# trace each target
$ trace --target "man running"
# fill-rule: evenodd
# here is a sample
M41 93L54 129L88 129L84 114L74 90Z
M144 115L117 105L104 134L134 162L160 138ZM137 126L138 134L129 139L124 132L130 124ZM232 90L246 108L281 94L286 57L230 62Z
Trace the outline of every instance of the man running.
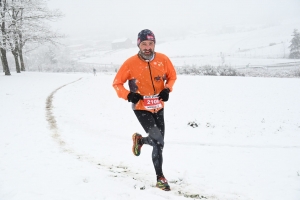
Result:
M127 59L120 68L117 73L113 82L113 86L116 91L118 96L132 103L132 108L137 118L148 136L143 138L139 133L134 133L132 137L133 143L132 151L135 156L139 156L141 152L141 147L145 144L149 145L153 147L152 155L152 159L156 174L157 182L155 186L163 190L169 191L170 187L167 180L164 175L162 169L165 128L164 117L164 102L168 101L170 93L177 78L175 69L169 58L165 55L154 51L156 42L154 33L146 28L138 34L137 43L139 49L139 53ZM124 88L124 83L128 81L130 91Z

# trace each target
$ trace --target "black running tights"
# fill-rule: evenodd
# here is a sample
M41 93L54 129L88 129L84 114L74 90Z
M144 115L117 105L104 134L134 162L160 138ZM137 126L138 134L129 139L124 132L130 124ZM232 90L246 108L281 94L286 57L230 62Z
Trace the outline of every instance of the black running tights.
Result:
M164 145L164 134L165 130L164 117L164 112L162 108L161 110L156 113L152 113L148 111L144 110L134 110L134 112L143 128L144 128L145 132L149 134L147 137L143 137L142 139L142 143L145 144L151 145L153 148L152 155L152 159L153 163L156 173L157 176L161 176L163 175L162 168L163 158L162 153Z

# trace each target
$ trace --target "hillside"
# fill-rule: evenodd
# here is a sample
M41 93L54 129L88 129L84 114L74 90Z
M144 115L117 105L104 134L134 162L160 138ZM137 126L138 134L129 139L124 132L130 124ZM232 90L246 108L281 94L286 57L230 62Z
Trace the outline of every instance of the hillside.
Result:
M175 66L198 65L196 66L211 65L216 66L225 65L235 67L274 65L279 63L294 62L293 60L287 59L289 52L289 48L292 33L295 28L300 29L299 21L295 20L290 22L282 22L281 24L265 26L240 27L236 27L230 32L216 32L212 33L207 31L195 32L192 34L179 38L172 38L167 41L165 37L161 39L166 42L156 44L156 51L164 53L170 57ZM110 64L119 65L123 63L125 59L134 54L139 50L135 47L132 48L116 50L114 51L96 52L79 61L81 63Z

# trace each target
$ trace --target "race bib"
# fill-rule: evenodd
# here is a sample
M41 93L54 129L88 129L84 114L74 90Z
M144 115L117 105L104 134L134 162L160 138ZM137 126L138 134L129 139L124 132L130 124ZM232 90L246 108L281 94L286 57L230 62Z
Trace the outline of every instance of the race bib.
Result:
M143 97L144 99L143 98L144 102L144 107L149 110L151 109L155 109L163 107L162 106L162 105L159 99L158 95L153 95L151 96L145 96Z

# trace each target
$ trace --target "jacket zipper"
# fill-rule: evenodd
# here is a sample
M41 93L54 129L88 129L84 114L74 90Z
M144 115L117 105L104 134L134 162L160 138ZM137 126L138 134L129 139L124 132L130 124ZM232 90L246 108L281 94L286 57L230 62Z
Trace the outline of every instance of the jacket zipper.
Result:
M150 70L150 76L152 84L154 91L154 96L156 94L156 90L154 86L152 75L150 64L150 62L148 62L149 72Z

